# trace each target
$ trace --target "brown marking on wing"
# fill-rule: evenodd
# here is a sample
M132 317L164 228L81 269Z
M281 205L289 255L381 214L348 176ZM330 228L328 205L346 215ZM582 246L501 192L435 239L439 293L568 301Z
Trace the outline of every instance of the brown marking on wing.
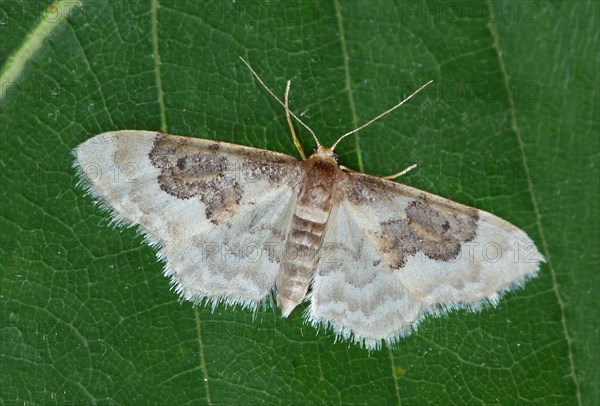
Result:
M389 220L382 221L380 231L374 236L382 254L392 269L399 269L404 266L408 257L423 252L428 258L440 261L449 261L457 258L463 244L474 239L477 232L478 210L465 206L401 185L364 174L351 173L347 175L343 182L344 197L354 206L383 206L390 210L398 210L397 216ZM398 203L393 199L399 195L411 200L403 211L399 210Z
M295 175L289 168L289 162L263 161L254 157L250 158L246 157L242 159L241 168L241 172L246 180L249 182L260 180L266 180L270 182L277 183L285 182L288 183L293 180L295 181L297 177Z
M457 258L460 253L462 244L471 240L476 236L478 215L476 209L472 209L466 216L447 207L444 211L436 209L424 200L413 200L405 208L405 217L389 220L381 223L382 232L379 236L379 245L385 256L389 259L392 269L399 269L403 267L408 257L416 254L421 250L428 258L440 261L450 261Z
M229 161L226 156L215 153L215 148L200 151L197 146L184 138L167 136L158 134L149 155L150 162L157 168L161 170L158 180L161 190L173 196L184 200L197 196L205 205L205 212L208 219L215 224L220 224L232 216L238 207L242 197L243 191L237 180L238 173L228 173Z
M420 248L420 243L419 238L404 219L394 219L381 223L381 233L378 237L380 249L384 256L388 258L389 265L393 269L399 269L404 266L408 257L417 253Z
M228 177L220 177L220 176L206 183L202 191L199 195L200 200L206 205L205 211L206 215L213 224L220 224L224 222L235 214L240 203L243 194L243 190L239 183Z
M409 226L418 237L421 242L421 249L429 258L444 261L448 261L456 258L459 254L463 243L471 240L476 236L478 214L476 209L472 209L466 216L459 216L459 213L447 207L445 211L438 210L433 207L424 201L413 200L405 209Z
M297 187L303 178L303 171L295 158L280 153L227 143L157 133L152 149L148 156L153 166L161 170L158 180L160 188L170 195L181 199L198 198L206 205L205 212L209 220L215 224L220 224L226 221L237 211L244 196L244 187L258 181L264 181L279 186Z

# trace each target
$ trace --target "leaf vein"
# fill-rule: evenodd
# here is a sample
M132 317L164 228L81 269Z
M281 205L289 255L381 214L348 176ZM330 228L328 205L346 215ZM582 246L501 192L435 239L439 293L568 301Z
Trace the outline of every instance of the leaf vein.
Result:
M168 132L166 117L163 88L160 67L160 58L158 40L158 9L160 5L158 0L152 0L151 9L152 40L155 77L157 89L157 93L161 120L161 131Z
M336 17L338 24L340 43L344 67L345 85L345 90L347 94L352 117L352 128L358 128L358 117L353 96L353 92L351 84L349 62L349 56L347 48L344 29L343 18L341 11L341 5L339 0L335 0ZM364 167L360 142L359 133L357 132L354 136L358 167L358 172L364 172Z
M516 108L511 89L510 82L500 47L499 40L499 36L493 17L493 7L492 0L487 0L488 10L488 21L487 26L493 41L492 46L496 53L500 70L502 74L504 84L508 99L511 127L517 141L520 157L522 161L528 186L528 191L530 195L543 250L548 264L554 292L560 309L561 317L561 322L568 349L568 358L570 366L572 378L576 388L576 396L578 404L582 405L581 394L573 356L572 341L566 322L566 314L565 310L566 304L561 295L558 289L558 283L555 270L552 264L551 256L549 252L544 228L542 225L542 218L535 193L532 187L533 183L528 163L521 131L517 123Z

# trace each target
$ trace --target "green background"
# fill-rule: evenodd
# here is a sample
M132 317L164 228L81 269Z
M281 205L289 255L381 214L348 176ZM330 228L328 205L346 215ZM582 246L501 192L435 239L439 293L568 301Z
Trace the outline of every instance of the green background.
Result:
M450 2L346 1L327 2L197 1L81 1L65 1L53 8L45 1L2 1L1 6L1 255L1 350L0 401L4 404L230 404L234 403L331 404L599 404L599 117L599 3L595 1ZM301 310L284 320L277 309L261 309L257 314L237 308L209 308L180 302L161 273L162 265L134 229L111 228L109 219L76 184L70 150L95 134L116 129L148 129L238 143L297 155L281 108L254 82L238 57L247 58L259 74L281 95L287 79L293 79L291 105L317 133L324 144L373 117L429 79L435 83L396 112L338 145L343 165L375 175L388 175L416 162L420 169L401 179L405 183L493 213L526 230L547 258L539 277L505 296L498 307L475 313L460 311L422 322L419 331L392 347L370 353L304 324ZM309 134L299 130L306 152L313 146Z

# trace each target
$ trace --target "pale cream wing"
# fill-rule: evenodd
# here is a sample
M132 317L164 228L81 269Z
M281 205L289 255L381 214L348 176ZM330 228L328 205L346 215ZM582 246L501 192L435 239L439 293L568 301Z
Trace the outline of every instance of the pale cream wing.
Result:
M185 298L196 301L237 303L253 308L267 297L274 285L285 237L288 233L299 184L303 175L297 160L293 157L273 152L196 138L175 136L146 131L118 131L100 134L79 145L74 151L75 165L81 175L81 182L102 205L111 211L117 223L140 226L148 242L159 249L158 256L166 261L165 274L170 276L173 287Z
M323 324L332 327L337 334L371 348L378 348L384 342L391 344L411 332L425 315L443 312L449 309L463 307L475 309L486 303L495 304L502 293L522 284L526 279L535 276L543 258L530 238L521 230L496 216L404 185L357 173L341 173L335 192L336 205L327 224L319 267L313 280L310 306L306 315L313 325Z

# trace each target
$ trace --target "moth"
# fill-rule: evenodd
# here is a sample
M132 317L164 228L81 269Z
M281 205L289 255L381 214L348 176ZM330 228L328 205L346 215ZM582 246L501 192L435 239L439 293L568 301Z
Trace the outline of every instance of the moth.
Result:
M348 339L373 350L411 333L425 316L457 308L478 309L485 303L496 305L502 293L522 285L526 279L536 276L543 258L530 238L521 229L491 214L393 181L352 171L338 164L335 147L343 139L402 105L430 82L387 111L362 126L341 136L331 148L321 145L313 131L289 110L289 81L282 102L244 61L261 85L284 107L293 138L303 161L281 153L211 140L132 130L108 132L96 136L79 145L73 152L81 183L101 206L110 211L116 224L139 225L148 243L158 249L158 258L166 263L164 270L176 292L185 299L198 303L241 305L252 309L269 302L273 291L283 317L287 317L303 301L309 302L304 315L309 323L332 328L337 337ZM309 130L317 145L307 159L294 132L292 117Z

